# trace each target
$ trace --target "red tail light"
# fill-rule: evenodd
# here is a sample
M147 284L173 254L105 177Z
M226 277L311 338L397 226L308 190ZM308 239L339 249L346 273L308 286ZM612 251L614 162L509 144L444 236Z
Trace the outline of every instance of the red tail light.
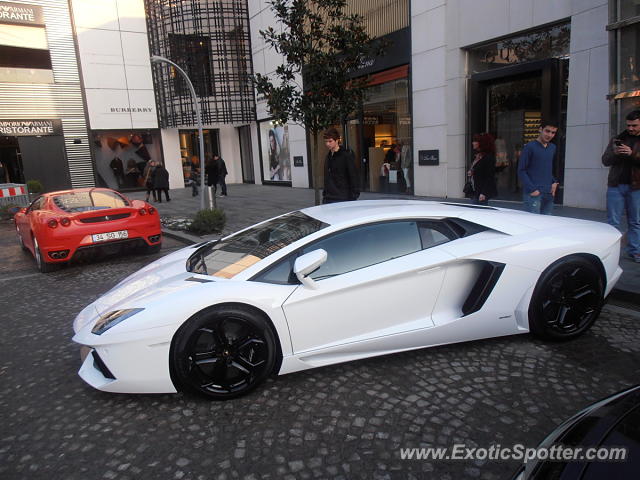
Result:
M149 214L154 214L156 210L154 207L150 206L148 209Z
M147 213L147 211L143 208L142 207L139 211L139 214L142 215L146 215Z
M58 221L55 219L49 219L47 223L48 227L52 228L57 228L58 224Z
M66 227L70 225L70 219L66 217L65 217L61 219L60 222L61 225Z

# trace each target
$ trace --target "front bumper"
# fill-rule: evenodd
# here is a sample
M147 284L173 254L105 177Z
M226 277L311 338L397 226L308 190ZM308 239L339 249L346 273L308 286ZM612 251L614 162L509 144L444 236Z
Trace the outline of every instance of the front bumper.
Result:
M107 392L132 393L173 393L177 391L170 377L169 364L170 341L171 335L165 336L170 333L153 330L158 335L134 338L130 341L97 345L87 345L89 337L95 337L98 342L102 338L93 334L77 335L72 339L81 345L81 352L84 359L78 373L83 380L96 389Z

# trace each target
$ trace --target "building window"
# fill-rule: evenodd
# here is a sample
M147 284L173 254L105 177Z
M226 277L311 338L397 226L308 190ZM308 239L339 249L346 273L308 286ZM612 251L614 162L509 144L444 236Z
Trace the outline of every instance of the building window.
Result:
M52 64L44 27L33 26L0 24L0 82L19 83L53 83Z
M213 95L213 79L211 69L211 38L197 35L184 35L168 34L171 57L173 61L183 66L193 85L196 93L200 97L208 97ZM174 90L177 95L190 95L189 89L181 75L172 67L171 73L174 83Z
M568 58L570 38L570 23L563 23L553 26L528 32L524 34L513 36L479 46L469 48L469 74L477 73L522 63L551 58Z
M640 0L610 0L610 24L606 27L609 31L612 48L610 75L611 120L610 125L612 133L619 132L625 128L625 117L631 110L640 109L640 71L638 65L640 58Z

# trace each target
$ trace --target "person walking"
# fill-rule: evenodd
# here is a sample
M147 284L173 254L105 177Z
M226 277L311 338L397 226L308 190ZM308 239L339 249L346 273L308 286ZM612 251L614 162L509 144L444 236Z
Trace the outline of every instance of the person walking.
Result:
M553 175L553 164L556 152L556 146L550 141L557 135L558 127L555 122L542 120L539 135L537 139L528 143L523 149L518 164L518 175L523 187L523 203L527 211L534 213L550 215L553 209L555 193L559 184Z
M157 197L156 192L154 185L154 174L156 167L156 162L153 160L149 160L146 165L143 171L144 184L146 189L146 197L145 201L149 202L151 193L152 194L154 202L157 201Z
M228 173L225 162L220 156L216 154L213 159L216 165L218 176L218 182L221 187L221 192L220 197L227 197L227 188L225 178Z
M219 181L219 175L218 164L215 160L216 157L212 158L208 157L205 163L205 169L206 181L206 185L213 188L212 196L216 196L217 188Z
M602 157L603 165L609 167L606 198L607 210L607 222L620 230L623 212L626 212L627 222L627 240L626 251L635 263L640 263L640 110L635 110L626 115L626 130L611 139Z
M191 157L190 165L191 169L190 170L190 179L192 190L192 196L198 196L198 187L200 179L199 175L200 171L199 160L195 155Z
M493 136L488 133L482 133L473 135L472 145L474 153L473 159L467 174L468 178L471 183L473 188L472 199L472 203L478 205L488 205L488 200L496 196L497 192L495 173L495 142Z
M155 169L154 174L154 186L156 193L158 202L162 204L162 192L164 192L166 201L170 202L171 200L169 196L169 174L167 170L162 163L158 163Z
M324 173L323 204L345 201L356 200L360 194L354 156L353 152L344 148L339 142L340 138L338 131L334 128L329 128L323 135L325 144L329 151L325 160Z

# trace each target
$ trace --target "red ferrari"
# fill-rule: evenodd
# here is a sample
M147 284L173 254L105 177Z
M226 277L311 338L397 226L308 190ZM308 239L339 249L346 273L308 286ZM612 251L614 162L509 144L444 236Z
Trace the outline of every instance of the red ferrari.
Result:
M28 208L23 208L15 214L14 219L19 241L23 249L31 251L41 272L48 272L84 253L90 253L104 247L114 247L128 245L143 247L150 253L159 252L162 242L160 218L156 209L144 201L128 199L116 191L104 188L83 188L43 194L34 200Z

